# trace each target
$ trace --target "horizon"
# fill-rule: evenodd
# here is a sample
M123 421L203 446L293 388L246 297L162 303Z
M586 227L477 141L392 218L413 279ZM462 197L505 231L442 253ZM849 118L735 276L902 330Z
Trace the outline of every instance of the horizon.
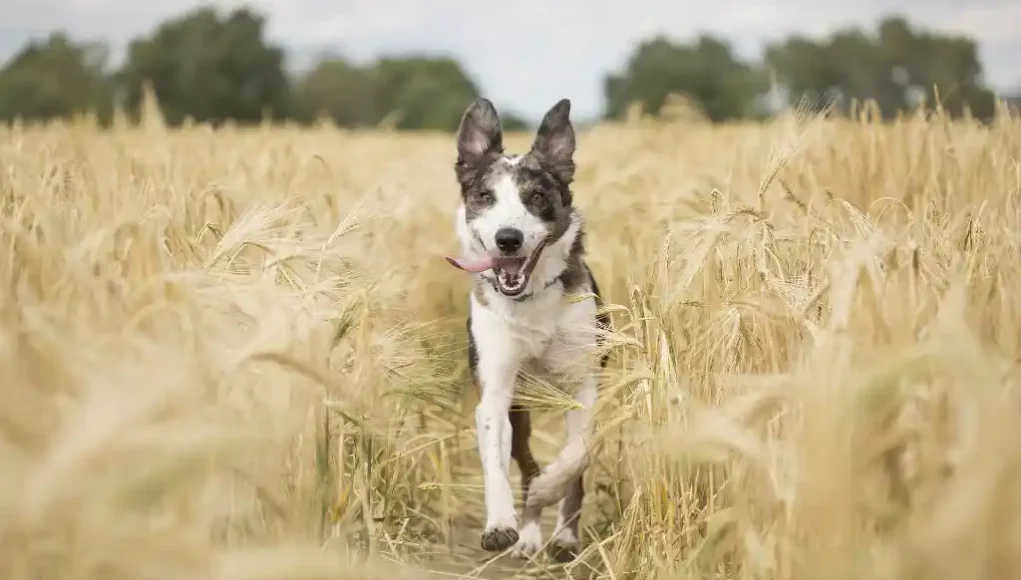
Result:
M877 0L823 10L805 0L782 0L770 6L727 1L685 8L651 0L637 0L625 7L609 4L598 11L584 9L581 0L569 0L555 5L529 0L501 6L504 18L495 18L486 9L449 0L436 0L429 11L411 0L392 0L384 11L361 0L342 6L328 6L318 0L262 0L253 2L174 0L157 9L143 10L127 0L13 0L13 15L0 24L0 62L5 63L31 40L42 40L61 29L74 41L103 42L109 47L111 67L123 59L129 40L151 34L160 22L207 4L224 11L246 5L266 18L266 38L284 50L286 70L297 75L306 71L324 55L338 55L353 63L368 63L382 56L441 55L454 57L477 84L481 92L503 111L513 112L534 123L558 98L571 98L573 114L581 121L598 119L603 111L602 79L622 67L638 42L660 35L681 43L706 33L730 42L735 54L745 61L758 61L765 43L795 34L816 38L850 25L870 30L885 17L903 15L913 27L944 33L966 34L976 41L987 85L1003 97L1021 89L1021 76L1014 63L1021 61L1021 34L1007 23L1021 17L1021 6L944 0L935 5L916 0L900 2Z

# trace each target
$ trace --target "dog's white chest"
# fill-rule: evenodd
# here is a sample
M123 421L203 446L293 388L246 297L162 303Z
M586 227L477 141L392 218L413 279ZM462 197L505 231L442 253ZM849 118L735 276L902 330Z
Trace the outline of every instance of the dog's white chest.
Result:
M501 318L503 328L499 331L505 333L519 346L521 359L541 358L558 333L565 302L558 292L551 292L546 295L538 296L531 300L521 303L503 301L491 305L493 312Z
M489 347L491 356L512 358L519 364L526 363L536 370L559 372L576 363L578 359L590 354L595 345L595 320L596 306L592 299L573 301L563 295L556 288L551 291L522 303L495 299L484 306L473 300L473 324L477 341L483 353Z

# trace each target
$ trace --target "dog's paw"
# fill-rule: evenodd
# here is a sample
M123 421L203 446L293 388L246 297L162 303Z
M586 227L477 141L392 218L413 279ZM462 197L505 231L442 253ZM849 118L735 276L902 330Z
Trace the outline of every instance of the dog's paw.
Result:
M542 547L541 527L538 522L529 522L524 525L520 531L520 536L514 547L514 553L518 558L525 559L529 559L536 555Z
M550 556L558 563L568 563L574 560L577 556L579 552L577 542L566 542L558 538L554 538L550 543L547 550Z
M547 550L551 557L556 561L560 563L565 563L573 561L577 556L579 552L579 541L573 529L565 527L558 530L552 538Z
M504 525L496 525L485 530L481 537L481 546L483 550L494 552L502 551L514 545L519 539L519 534L513 527Z

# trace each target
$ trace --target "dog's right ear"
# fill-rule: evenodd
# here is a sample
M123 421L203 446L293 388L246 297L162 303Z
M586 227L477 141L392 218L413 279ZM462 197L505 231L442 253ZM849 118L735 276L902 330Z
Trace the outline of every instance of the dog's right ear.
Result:
M503 151L501 121L495 108L489 100L484 98L479 98L471 104L463 115L458 132L457 143L459 159L467 159L481 157L491 153Z

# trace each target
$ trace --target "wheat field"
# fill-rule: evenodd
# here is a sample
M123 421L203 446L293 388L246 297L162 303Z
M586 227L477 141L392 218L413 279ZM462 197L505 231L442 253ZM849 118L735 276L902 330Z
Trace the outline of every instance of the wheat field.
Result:
M2 320L0 350L0 574L7 579L207 579L211 580L452 578L751 579L997 580L1021 575L1021 411L1015 393L1021 377L1021 120L1005 114L988 126L920 114L884 126L870 121L868 110L849 119L797 113L763 124L712 126L688 118L603 125L579 132L575 199L587 217L589 262L606 295L614 326L598 408L598 444L586 481L582 555L567 566L485 553L478 547L484 512L472 413L477 396L468 380L464 323L469 280L442 259L455 248L452 135L345 131L332 127L166 128L151 105L140 124L101 131L89 120L0 129ZM542 464L555 455L566 401L547 385L526 385L521 394L536 411L534 442ZM509 149L527 149L530 134L509 135Z

